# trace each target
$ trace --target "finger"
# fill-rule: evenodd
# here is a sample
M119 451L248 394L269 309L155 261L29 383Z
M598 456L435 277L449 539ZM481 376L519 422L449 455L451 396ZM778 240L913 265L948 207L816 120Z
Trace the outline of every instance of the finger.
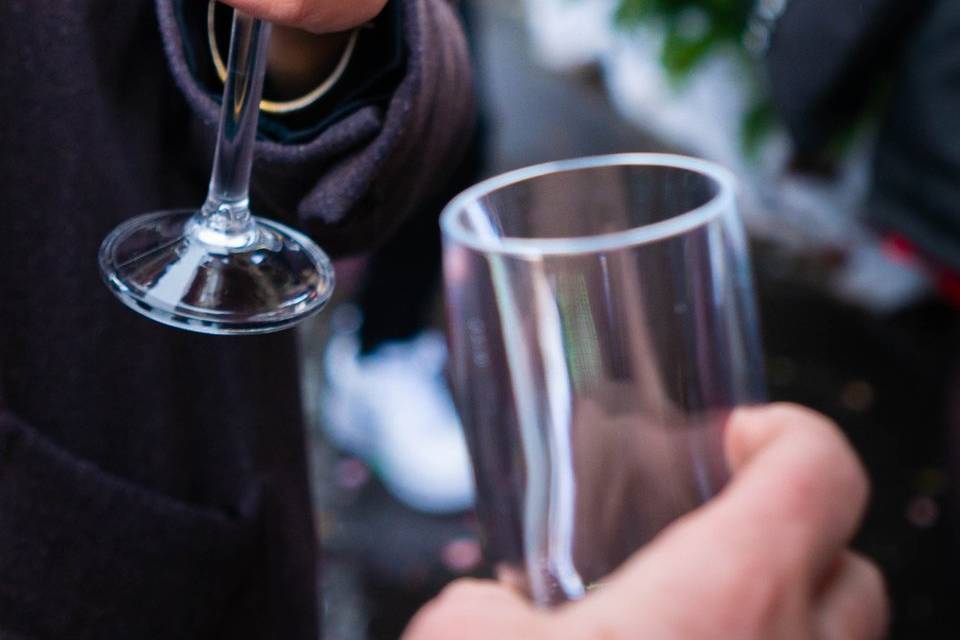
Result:
M765 408L745 409L734 412L729 423L726 447L735 478L716 502L704 509L702 527L717 527L733 534L725 541L742 550L748 550L760 538L777 540L796 552L785 558L810 567L809 579L816 581L832 566L838 551L846 547L859 525L866 507L869 489L866 473L852 448L833 423L813 411L792 405L773 405ZM760 526L744 526L753 522Z
M270 22L303 29L317 33L331 33L349 30L373 19L383 10L387 0L351 0L344 2L337 0L224 0L224 2L245 13Z
M696 542L712 556L736 559L751 558L769 570L779 568L792 578L805 577L813 586L832 567L838 554L845 548L859 524L866 505L868 490L866 475L854 452L834 424L816 412L790 405L773 405L768 407L737 410L729 419L726 440L726 449L734 477L717 498L700 509L682 518L649 546L651 553L661 551L666 556Z
M818 637L824 640L877 640L885 636L889 619L889 606L882 574L872 562L855 553L846 553L839 562L836 572L819 595L816 607L817 626L819 631Z
M623 634L640 633L650 624L671 628L682 627L688 638L710 637L709 626L723 620L723 628L753 631L753 624L792 618L799 621L810 593L836 561L855 530L865 506L867 491L865 475L849 445L829 421L810 411L784 405L737 411L728 424L727 451L736 475L718 498L676 522L609 579L596 595L569 609L585 608L582 618L602 619ZM703 615L689 616L690 602L696 602Z
M537 611L524 599L516 593L495 583L475 580L460 580L447 587L439 596L416 615L403 636L403 640L449 640L453 638L465 640L489 640L493 638L522 638L526 640L552 640L555 636L548 634L546 615Z

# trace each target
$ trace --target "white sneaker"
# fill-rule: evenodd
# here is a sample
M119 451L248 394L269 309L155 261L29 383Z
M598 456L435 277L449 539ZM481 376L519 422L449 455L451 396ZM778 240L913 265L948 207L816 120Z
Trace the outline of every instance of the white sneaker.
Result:
M385 344L371 354L360 357L357 331L334 333L325 355L326 388L323 395L324 425L331 440L339 447L364 460L374 468L390 492L409 507L429 513L450 513L466 510L472 506L474 493L472 471L462 431L443 373L446 357L446 343L438 331L425 332L408 341Z

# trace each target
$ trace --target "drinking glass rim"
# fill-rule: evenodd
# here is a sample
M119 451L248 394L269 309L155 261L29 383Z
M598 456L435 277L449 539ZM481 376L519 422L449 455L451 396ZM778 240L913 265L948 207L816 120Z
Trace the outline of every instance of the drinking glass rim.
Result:
M543 163L507 172L484 180L459 194L441 212L440 223L443 234L461 244L483 253L531 257L593 253L652 243L679 236L713 221L725 211L734 209L736 180L733 174L722 166L706 160L676 154L656 153L623 153L576 158ZM698 173L712 179L719 187L718 192L704 204L664 220L609 233L559 238L488 237L467 228L460 218L471 202L476 202L485 195L512 185L554 173L613 166L652 166L682 169Z

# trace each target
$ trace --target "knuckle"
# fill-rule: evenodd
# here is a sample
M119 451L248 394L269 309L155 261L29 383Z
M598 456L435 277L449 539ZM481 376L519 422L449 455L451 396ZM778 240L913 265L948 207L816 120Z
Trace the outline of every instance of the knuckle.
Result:
M807 435L819 442L825 448L830 447L837 450L849 449L847 442L837 424L829 418L814 410L800 405L789 403L777 403L768 406L764 411L764 420L769 423L788 430Z
M711 593L717 600L711 610L715 612L720 628L737 630L736 637L776 637L767 633L778 625L797 602L800 594L795 574L791 567L793 563L784 554L772 552L769 547L761 544L755 546L753 552L746 550L727 559L722 573L714 574L719 580L711 583Z
M884 577L878 567L872 562L854 553L848 553L845 559L845 574L844 585L831 599L822 615L820 636L826 640L877 640L885 636L889 621L889 604Z
M851 513L861 513L866 504L871 489L868 474L853 448L836 425L824 417L810 410L790 405L776 405L770 409L775 416L770 419L792 425L798 444L802 438L805 455L800 459L787 494L790 499L784 506L787 511L801 514L828 501L842 498Z
M764 628L768 627L770 622L779 618L781 613L792 599L794 594L793 581L786 579L784 571L764 571L757 567L751 573L743 575L739 580L739 590L734 592L742 594L740 602L750 602L748 610L752 609L753 615L748 617Z
M848 464L842 469L845 469L845 475L842 479L854 500L853 504L859 511L863 510L869 499L870 491L870 481L866 470L862 463L850 449L848 449Z
M779 402L768 405L764 410L768 420L779 425L788 425L802 423L808 428L812 427L817 428L835 430L835 425L829 418L814 410L798 404L786 402Z
M828 488L831 494L844 496L852 511L862 511L867 501L870 489L869 479L866 470L849 443L836 431L835 437L831 439L821 439L820 450L818 458L818 468L822 485Z
M822 447L824 442L834 444L843 441L836 426L824 416L810 409L798 405L786 403L776 403L758 407L743 408L736 411L732 422L735 428L729 430L727 446L735 465L777 440L787 438L792 440L819 441Z
M770 415L785 421L791 421L798 418L807 419L815 419L819 420L823 417L816 412L802 405L790 402L776 402L768 405L767 411Z
M857 570L860 574L862 603L866 615L869 619L880 620L880 633L886 626L886 621L889 614L889 604L887 592L886 581L879 567L871 561L859 556L855 556L857 564Z

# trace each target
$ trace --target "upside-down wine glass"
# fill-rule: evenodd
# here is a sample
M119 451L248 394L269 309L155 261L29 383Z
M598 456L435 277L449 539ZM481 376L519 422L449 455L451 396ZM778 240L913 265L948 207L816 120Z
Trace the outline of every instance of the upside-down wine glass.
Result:
M209 334L257 334L284 330L320 310L330 298L334 285L334 273L327 255L308 237L284 225L252 215L249 206L249 187L270 25L237 11L234 15L217 143L208 195L200 210L175 210L141 215L120 225L104 240L98 256L102 274L109 287L124 304L149 318L177 328Z

